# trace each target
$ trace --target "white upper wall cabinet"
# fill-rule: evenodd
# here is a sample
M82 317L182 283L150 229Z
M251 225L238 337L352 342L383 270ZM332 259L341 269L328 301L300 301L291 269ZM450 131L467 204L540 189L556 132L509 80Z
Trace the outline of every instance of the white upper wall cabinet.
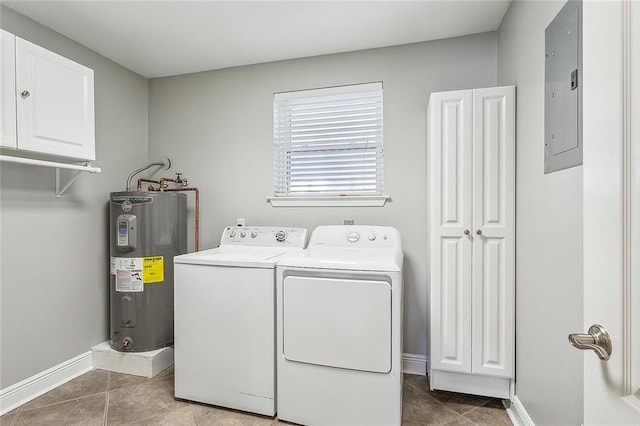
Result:
M17 148L16 117L16 101L15 78L15 36L5 30L1 30L0 41L2 68L0 92L1 102L1 133L0 146L4 147L13 148Z
M510 383L514 372L515 190L515 87L504 87L437 93L431 95L428 110L428 144L431 288L431 360L430 383L432 388L506 398L510 398Z
M10 72L11 62L8 58L3 58L3 86L2 90L3 106L8 109L13 105L17 133L16 144L5 143L3 130L3 146L16 148L21 150L71 158L79 160L95 160L94 88L93 70L15 36L15 80L13 84L4 77ZM4 46L10 44L9 38L10 34L3 31L3 57L5 53ZM3 112L3 129L5 128L5 116ZM8 115L6 119L8 123L12 118Z

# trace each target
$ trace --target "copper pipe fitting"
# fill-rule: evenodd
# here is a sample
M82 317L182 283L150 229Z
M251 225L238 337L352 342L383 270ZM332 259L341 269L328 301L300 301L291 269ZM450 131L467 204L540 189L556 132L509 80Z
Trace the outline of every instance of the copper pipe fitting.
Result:
M139 178L137 182L137 190L140 191L142 182L146 182L155 184L159 184L160 182L157 180L150 179L144 178Z

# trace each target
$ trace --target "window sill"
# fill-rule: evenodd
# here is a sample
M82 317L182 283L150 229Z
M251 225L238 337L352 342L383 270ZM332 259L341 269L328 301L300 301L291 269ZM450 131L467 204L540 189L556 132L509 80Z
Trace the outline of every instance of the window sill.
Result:
M382 207L392 197L385 195L380 196L330 196L308 197L267 197L267 201L274 207Z

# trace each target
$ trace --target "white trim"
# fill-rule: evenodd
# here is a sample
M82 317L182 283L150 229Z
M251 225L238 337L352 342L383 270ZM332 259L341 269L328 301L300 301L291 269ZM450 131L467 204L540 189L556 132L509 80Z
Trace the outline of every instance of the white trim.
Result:
M441 390L506 399L510 399L510 391L511 379L486 375L462 373L432 369L430 372L429 381L432 390Z
M86 172L94 174L103 172L100 167L92 167L90 162L85 162L87 165L83 165L64 163L28 158L4 155L0 155L0 162L7 162L21 164L41 166L55 168L55 176L56 198L61 198L64 193L71 185L79 175L80 172ZM67 181L64 185L61 185L60 169L74 170L76 172Z
M50 161L29 158L6 155L0 155L0 162L8 162L21 164L41 166L62 169L67 169L93 173L102 173L102 168L90 166L90 162L86 162L86 165L71 164L67 163Z
M0 390L0 416L69 381L93 369L93 360L91 350L84 353L15 384L4 389Z
M327 96L332 96L355 93L380 91L383 90L383 82L379 82L363 83L329 87L314 89L307 89L285 92L274 93L274 101L288 100L304 98Z
M516 394L511 401L510 407L506 407L507 413L512 423L516 426L535 426L535 424L527 412L523 404Z
M421 375L426 375L427 368L427 357L423 355L405 353L402 355L403 361L403 372L408 374Z
M267 201L274 207L361 207L365 206L372 207L382 207L391 197L387 195L375 196L325 196L321 197L317 196L311 197L267 197Z

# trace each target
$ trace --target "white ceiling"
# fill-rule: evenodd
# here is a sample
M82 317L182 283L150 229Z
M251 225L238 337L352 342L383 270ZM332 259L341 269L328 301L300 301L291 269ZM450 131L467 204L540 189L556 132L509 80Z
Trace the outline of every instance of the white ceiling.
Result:
M30 1L2 0L4 5L82 44L129 69L149 78L173 75L273 61L404 44L496 30L512 0L384 1L267 1Z

